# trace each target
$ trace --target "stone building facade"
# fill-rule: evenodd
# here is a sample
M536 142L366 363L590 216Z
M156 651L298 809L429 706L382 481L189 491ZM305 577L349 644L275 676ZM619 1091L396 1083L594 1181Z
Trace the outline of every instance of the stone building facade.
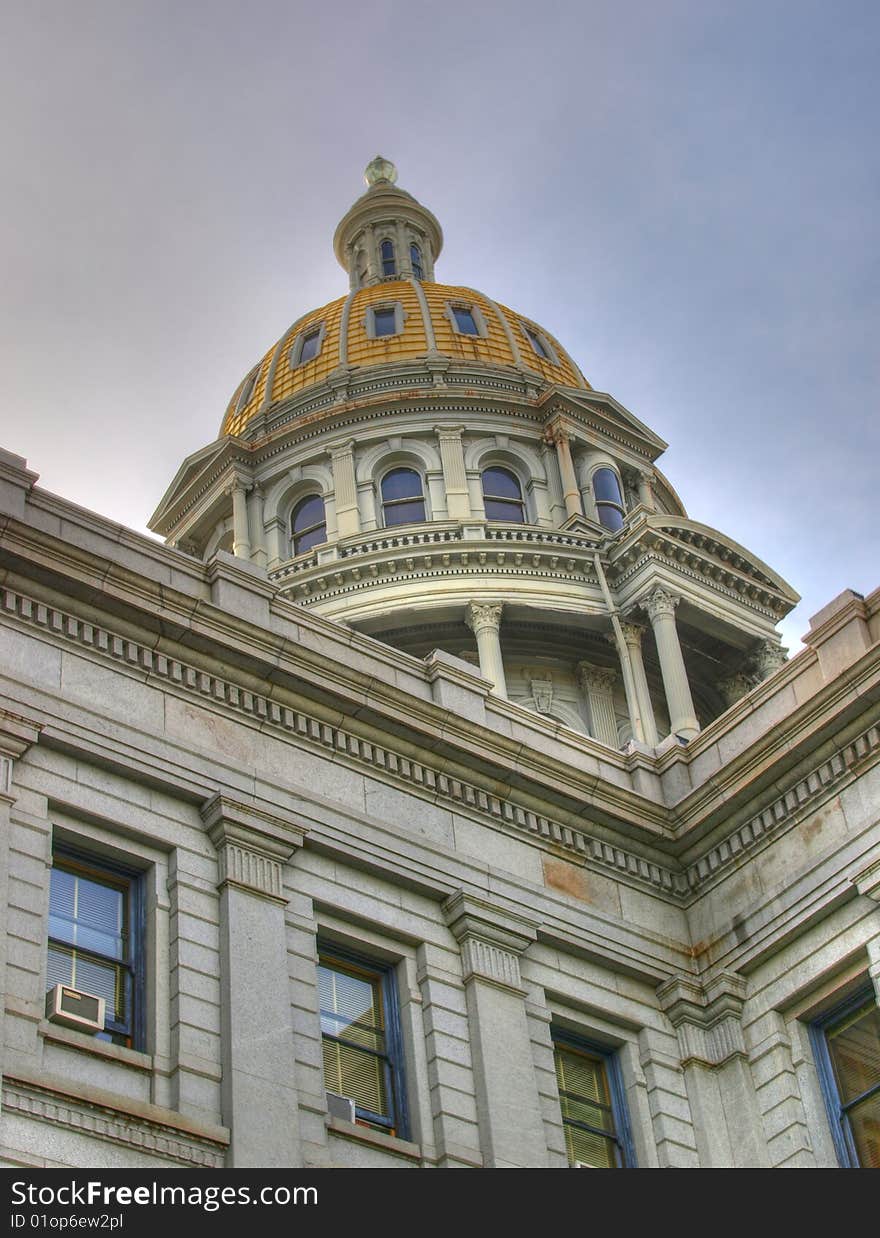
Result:
M185 461L151 521L163 545L44 492L23 459L0 454L0 853L3 1014L1 1153L6 1165L147 1167L434 1166L824 1166L880 1163L880 594L843 593L812 619L803 651L786 660L775 626L798 600L790 586L751 552L690 517L656 463L666 445L610 395L596 391L550 332L483 293L434 281L443 234L433 214L397 187L394 166L379 158L333 240L350 292L297 320L234 392L217 440Z

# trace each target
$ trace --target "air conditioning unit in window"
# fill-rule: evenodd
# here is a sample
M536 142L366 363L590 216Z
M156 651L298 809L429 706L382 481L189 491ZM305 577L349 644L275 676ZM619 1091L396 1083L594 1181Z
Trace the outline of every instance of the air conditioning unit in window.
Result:
M579 1161L575 1161L571 1167L582 1169L592 1169L596 1167L586 1163Z
M328 1091L326 1095L327 1106L330 1115L355 1124L356 1116L356 1110L355 1101L348 1097Z
M83 992L62 984L57 984L46 993L46 1016L49 1021L66 1027L88 1032L103 1032L105 1021L105 999L98 996Z

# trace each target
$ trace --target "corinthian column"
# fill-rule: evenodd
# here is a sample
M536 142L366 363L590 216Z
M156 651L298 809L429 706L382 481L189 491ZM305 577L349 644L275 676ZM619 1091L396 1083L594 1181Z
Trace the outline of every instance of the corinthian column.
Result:
M696 717L675 621L675 609L680 599L658 586L641 602L649 616L655 636L670 720L670 732L690 740L699 733L699 724Z
M570 447L570 437L567 429L561 422L556 422L546 430L547 440L555 445L562 486L567 518L583 514L580 492L577 482Z
M642 653L642 641L643 629L640 625L629 622L621 622L621 631L629 653L635 690L646 743L650 746L657 746L658 736Z
M481 674L492 683L496 695L506 698L507 694L500 642L500 624L503 607L501 603L479 603L471 602L466 609L465 621L475 634L477 643Z

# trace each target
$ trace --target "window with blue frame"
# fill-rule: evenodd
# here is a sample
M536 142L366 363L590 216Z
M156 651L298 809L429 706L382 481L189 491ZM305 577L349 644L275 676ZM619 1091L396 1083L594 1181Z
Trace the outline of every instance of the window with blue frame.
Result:
M421 250L417 244L413 243L410 246L411 267L414 277L419 280L423 280L423 266Z
M406 1137L406 1128L400 1031L396 988L391 968L328 946L319 945L318 982L325 1089L354 1101L357 1123L394 1135Z
M323 497L315 494L302 499L294 508L291 517L291 530L294 556L302 554L327 540L325 511Z
M480 332L473 310L469 307L458 305L452 305L452 312L456 329L461 334L479 336Z
M571 1167L606 1168L633 1167L635 1160L625 1107L622 1081L616 1054L561 1030L553 1029L554 1057L567 1154Z
M394 246L391 241L386 239L381 242L380 249L380 254L383 278L391 278L396 276L397 270Z
M50 876L50 903L46 991L60 984L105 999L105 1029L97 1037L138 1049L143 1049L144 941L142 875L75 852L56 851Z
M481 478L485 512L487 520L501 520L525 524L526 516L521 487L518 478L509 470L494 466L484 470Z
M598 517L601 524L611 532L616 532L623 527L625 511L619 482L616 473L609 467L601 467L593 473L592 482Z
M864 989L817 1021L811 1029L817 1064L838 1158L842 1166L880 1168L880 1012L872 989Z

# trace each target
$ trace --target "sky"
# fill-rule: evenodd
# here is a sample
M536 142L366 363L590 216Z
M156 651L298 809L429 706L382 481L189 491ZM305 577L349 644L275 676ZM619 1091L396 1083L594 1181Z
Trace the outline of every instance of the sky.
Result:
M296 317L348 290L330 245L336 223L363 189L362 169L377 152L396 161L399 183L438 215L446 236L437 279L472 286L536 319L565 344L595 388L609 392L671 445L659 463L694 518L726 532L778 571L804 598L780 631L793 651L814 614L845 587L867 594L880 584L877 526L880 362L880 141L880 7L875 0L484 0L480 3L315 0L7 0L0 18L0 362L0 446L25 457L45 488L141 532L184 457L216 438L228 399L242 377Z

